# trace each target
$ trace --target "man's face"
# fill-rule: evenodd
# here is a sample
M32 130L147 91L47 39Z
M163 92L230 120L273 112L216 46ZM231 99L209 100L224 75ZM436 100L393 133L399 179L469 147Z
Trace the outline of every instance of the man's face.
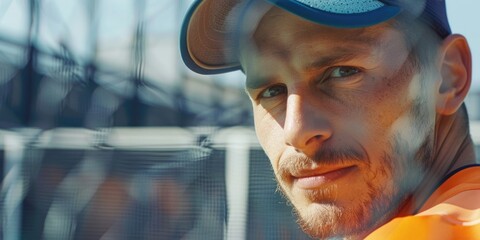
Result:
M420 183L431 161L431 152L435 113L433 94L435 85L417 72L409 58L409 51L402 33L385 24L364 29L335 29L308 22L274 7L263 17L251 39L241 44L241 63L247 77L246 89L253 103L255 126L259 140L270 160L281 190L293 205L302 226L307 233L320 238L339 236L361 237L389 219L398 212L409 196Z

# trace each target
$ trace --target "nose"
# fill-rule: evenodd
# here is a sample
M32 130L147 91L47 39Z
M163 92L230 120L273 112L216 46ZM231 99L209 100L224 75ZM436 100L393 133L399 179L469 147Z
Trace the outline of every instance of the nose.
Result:
M325 111L321 109L319 105L315 103L307 97L294 94L288 95L284 124L284 131L286 144L293 147L298 151L303 152L306 154L312 154L318 150L318 147L332 136L332 129L328 120L327 120Z

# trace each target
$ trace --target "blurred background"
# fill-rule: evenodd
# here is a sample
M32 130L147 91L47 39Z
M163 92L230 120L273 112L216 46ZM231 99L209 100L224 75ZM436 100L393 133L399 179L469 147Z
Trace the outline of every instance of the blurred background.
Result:
M308 239L298 228L289 207L278 193L269 163L257 142L252 126L250 103L243 91L244 76L238 72L213 76L199 76L185 68L179 55L178 36L183 17L192 0L0 0L0 177L2 186L0 194L0 239L294 239ZM474 57L472 89L466 101L471 120L472 135L480 152L480 30L474 25L478 17L474 11L480 7L480 2L473 0L449 0L448 7L452 31L464 34L469 40Z

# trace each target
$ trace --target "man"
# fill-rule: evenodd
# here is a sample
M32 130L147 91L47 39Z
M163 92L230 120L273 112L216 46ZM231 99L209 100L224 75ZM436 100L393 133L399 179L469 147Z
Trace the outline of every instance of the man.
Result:
M192 70L204 74L220 73L241 69L246 75L246 90L252 102L256 132L260 142L271 162L279 187L292 204L303 230L315 238L378 239L480 239L480 166L475 161L474 146L469 134L468 118L463 102L471 83L471 59L468 43L463 36L451 33L447 20L444 0L308 0L226 0L222 1L202 0L195 2L187 15L182 31L181 48L184 61Z

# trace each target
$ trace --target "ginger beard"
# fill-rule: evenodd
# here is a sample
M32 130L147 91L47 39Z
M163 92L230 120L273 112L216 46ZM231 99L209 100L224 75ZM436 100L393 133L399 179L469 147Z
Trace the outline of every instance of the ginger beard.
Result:
M315 238L326 238L352 236L356 238L363 237L396 215L405 202L417 188L431 167L433 152L433 143L434 121L427 106L425 97L419 96L412 102L410 110L393 124L389 132L390 138L387 142L385 149L379 159L369 159L364 152L353 149L322 149L317 152L313 159L304 156L299 156L280 159L278 169L275 173L278 185L278 189L292 205L299 224L304 232ZM362 189L349 189L357 194L357 201L346 204L342 202L337 202L337 195L341 187L346 187L334 183L322 189L302 190L292 187L292 172L313 164L326 164L345 163L346 159L351 163L367 166L368 170L361 170L368 173L363 177L367 187ZM298 200L298 195L303 195L302 199Z
M311 190L304 194L313 202L305 207L298 207L280 182L284 182L279 175L276 176L278 183L278 188L291 203L299 224L305 232L313 237L318 238L364 234L369 232L395 215L403 203L415 189L420 182L427 164L425 160L430 159L432 152L431 137L426 137L424 143L414 156L418 156L414 161L409 163L408 160L403 157L385 152L385 156L380 160L384 165L383 169L378 170L377 174L383 174L383 176L391 176L392 178L379 185L370 184L367 189L356 190L351 188L352 191L360 191L359 196L360 200L355 205L349 206L340 206L336 205L334 196L338 190L338 185L332 185L325 189ZM397 147L401 142L395 141L391 149L401 149ZM281 168L288 168L288 164L284 164ZM278 171L289 171L286 169L281 169ZM294 190L291 194L295 194Z

